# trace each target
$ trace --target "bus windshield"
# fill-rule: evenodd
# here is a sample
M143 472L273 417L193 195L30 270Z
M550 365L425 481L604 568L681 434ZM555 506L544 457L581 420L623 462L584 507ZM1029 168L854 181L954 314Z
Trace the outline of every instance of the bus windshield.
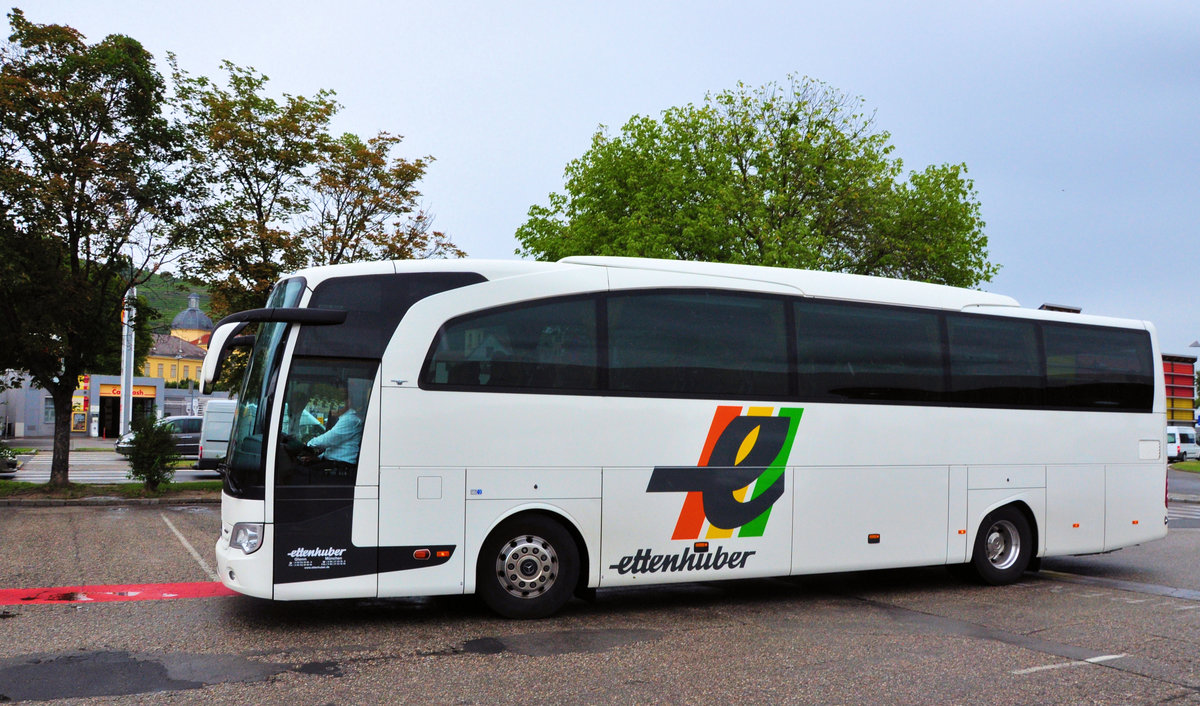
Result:
M282 347L289 324L285 322L270 322L259 324L235 413L224 470L224 491L232 497L259 499L264 498L265 478L265 461L263 455L269 424L271 400L278 374ZM273 289L266 308L289 308L297 305L305 288L305 279L291 278L281 282Z

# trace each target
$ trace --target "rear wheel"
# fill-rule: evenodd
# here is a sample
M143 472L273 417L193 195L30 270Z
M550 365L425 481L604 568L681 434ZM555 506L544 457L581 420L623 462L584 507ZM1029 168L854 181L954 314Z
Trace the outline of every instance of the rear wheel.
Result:
M504 617L526 619L546 617L557 611L570 599L579 575L579 552L573 538L560 523L546 516L532 515L506 520L491 533L481 549L477 567L477 592L486 605Z
M1034 552L1031 529L1025 515L1014 506L1005 506L995 510L985 517L976 536L971 565L975 575L984 583L998 585L1013 583L1023 574L1029 565Z

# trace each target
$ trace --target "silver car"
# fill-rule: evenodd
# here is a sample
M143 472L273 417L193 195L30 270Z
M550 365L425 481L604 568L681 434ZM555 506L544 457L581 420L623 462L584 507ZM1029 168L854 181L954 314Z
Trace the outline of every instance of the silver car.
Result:
M176 448L181 457L187 459L198 459L202 420L202 416L172 416L163 418L162 422L172 427L172 432L175 438ZM130 454L134 432L129 432L118 439L115 450L124 455Z

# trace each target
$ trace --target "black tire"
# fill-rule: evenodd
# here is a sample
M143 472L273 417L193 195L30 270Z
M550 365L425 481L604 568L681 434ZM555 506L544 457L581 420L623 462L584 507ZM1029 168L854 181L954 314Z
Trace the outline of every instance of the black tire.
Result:
M1035 550L1033 546L1032 533L1026 515L1012 505L998 508L985 517L976 536L970 565L975 576L984 583L992 585L1010 584L1018 580L1029 566Z
M529 515L504 521L489 536L482 546L478 559L476 592L487 606L503 617L518 619L532 619L546 617L556 612L571 598L579 576L579 550L572 536L557 520L541 515Z

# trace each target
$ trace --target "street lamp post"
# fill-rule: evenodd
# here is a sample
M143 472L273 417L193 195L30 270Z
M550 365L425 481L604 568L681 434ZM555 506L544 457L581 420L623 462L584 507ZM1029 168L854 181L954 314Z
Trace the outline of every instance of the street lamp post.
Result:
M126 297L122 315L123 322L122 333L121 364L122 368L120 392L121 407L119 429L121 435L130 432L132 417L134 350L135 339L134 330L134 325L136 310L136 287L131 287Z

